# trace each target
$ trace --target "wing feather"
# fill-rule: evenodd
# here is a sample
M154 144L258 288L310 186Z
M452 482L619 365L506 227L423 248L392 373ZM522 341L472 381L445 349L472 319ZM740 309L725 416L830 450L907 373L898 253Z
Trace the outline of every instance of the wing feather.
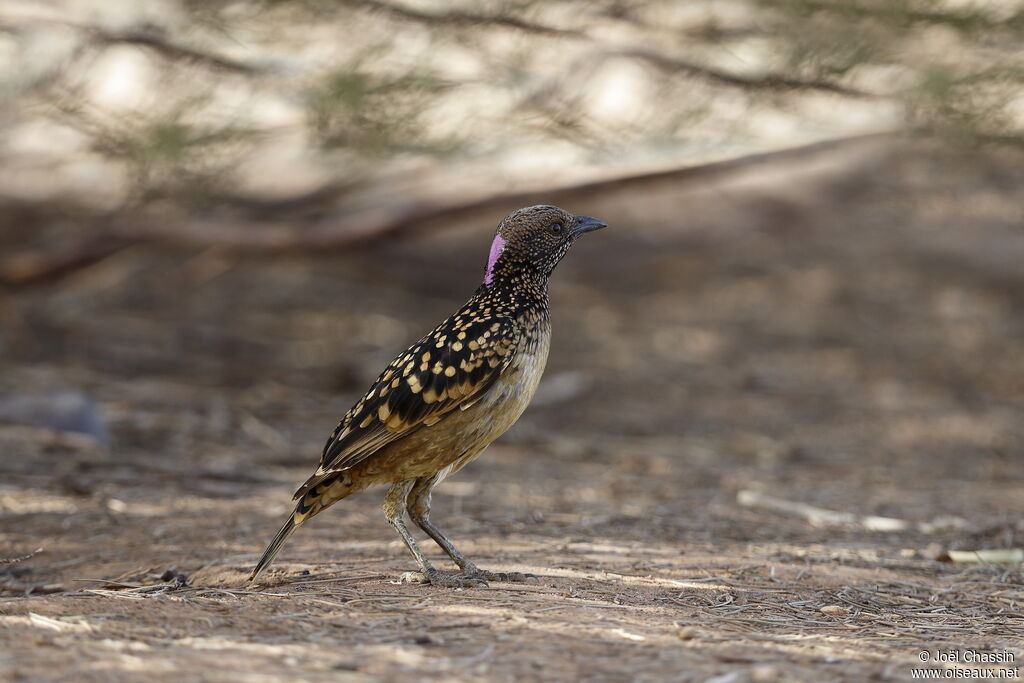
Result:
M438 424L453 408L471 406L488 390L509 364L518 342L512 318L476 313L467 305L391 362L372 385L366 394L343 418L326 443L318 470L310 481L353 467L385 446L423 427Z

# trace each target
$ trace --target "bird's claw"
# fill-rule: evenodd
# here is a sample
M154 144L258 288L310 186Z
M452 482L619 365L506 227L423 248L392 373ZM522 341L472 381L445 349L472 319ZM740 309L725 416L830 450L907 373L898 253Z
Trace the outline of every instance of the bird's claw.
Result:
M478 569L470 575L480 577L489 582L508 583L534 583L538 581L538 577L533 574L517 572L494 572Z
M419 584L428 584L436 586L452 588L468 588L488 585L486 578L474 574L450 572L445 572L435 570L427 572L406 572L399 579L400 583Z
M538 582L538 577L532 574L517 572L494 572L478 568L474 564L467 562L465 566L462 568L465 575L477 577L481 578L489 582L508 583L534 583Z

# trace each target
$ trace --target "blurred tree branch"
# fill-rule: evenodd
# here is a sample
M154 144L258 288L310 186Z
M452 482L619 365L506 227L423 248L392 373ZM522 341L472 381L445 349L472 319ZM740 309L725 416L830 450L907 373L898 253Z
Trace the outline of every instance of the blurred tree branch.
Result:
M872 98L878 96L825 80L805 80L774 73L757 76L742 76L711 68L647 50L633 49L622 51L616 54L645 61L668 72L679 73L716 84L745 89L781 92L795 90L816 90L856 98Z
M157 27L147 27L116 33L109 32L97 27L80 27L93 35L96 40L103 44L121 44L136 45L150 49L169 59L195 63L208 68L246 75L256 75L264 72L264 69L255 65L233 60L226 57L171 42Z
M262 67L242 62L175 42L169 38L161 27L150 24L128 29L113 31L100 26L48 17L20 21L6 20L0 15L0 32L17 35L29 29L37 29L41 26L48 25L72 29L86 38L87 42L97 45L135 45L149 49L167 59L192 63L216 70L248 75L257 75L265 71Z
M556 28L528 21L512 15L493 15L457 10L451 10L437 13L427 12L396 4L388 3L381 0L341 0L346 5L384 12L399 18L421 22L433 25L467 27L484 27L489 26L507 28L538 34L561 37L583 37L582 32L572 29Z
M934 9L932 3L927 3L928 9L919 9L921 3L910 0L782 0L778 5L802 13L824 12L840 16L876 20L892 25L910 27L919 24L947 26L965 32L1017 31L1024 28L1024 9L1020 9L1003 19L994 19L981 5L965 8L951 8L945 11Z
M51 249L31 249L0 259L0 283L12 287L31 286L57 279L137 244L164 244L204 248L215 247L246 253L312 251L317 252L346 248L375 240L406 235L429 226L481 212L504 211L509 207L546 201L569 202L662 181L684 184L699 184L759 166L795 162L843 150L853 150L889 138L892 134L874 134L826 141L780 151L756 154L714 163L649 171L560 187L467 196L451 194L427 200L415 197L396 198L355 210L343 200L357 188L331 185L302 197L298 203L292 198L278 202L238 203L232 208L221 205L203 213L174 217L132 212L103 218L103 226L80 242ZM296 208L308 211L311 204L317 207L304 221L295 221Z

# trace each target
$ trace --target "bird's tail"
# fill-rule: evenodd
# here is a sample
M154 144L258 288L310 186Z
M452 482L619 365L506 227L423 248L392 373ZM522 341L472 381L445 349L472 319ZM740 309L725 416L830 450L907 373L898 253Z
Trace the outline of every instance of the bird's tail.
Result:
M359 485L353 486L353 479L347 472L327 474L317 474L310 478L295 495L296 507L267 548L248 579L254 581L269 567L281 550L288 539L305 520L317 514L339 500L360 489Z
M249 577L250 582L257 580L262 573L267 569L279 553L288 539L294 532L298 528L300 523L296 523L295 519L296 515L292 514L278 532L267 548Z

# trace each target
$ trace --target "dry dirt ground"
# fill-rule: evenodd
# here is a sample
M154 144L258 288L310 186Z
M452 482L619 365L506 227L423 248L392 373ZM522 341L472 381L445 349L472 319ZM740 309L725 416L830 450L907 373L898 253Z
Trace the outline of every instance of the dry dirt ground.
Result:
M943 152L887 142L857 154L824 155L687 182L661 182L596 196L547 197L613 224L576 246L552 283L555 335L546 382L519 426L435 494L434 518L480 566L533 572L533 583L452 590L395 583L414 564L379 512L381 491L363 492L310 522L288 545L265 585L249 587L244 577L288 510L292 489L309 473L335 420L391 356L451 310L477 285L495 215L486 214L342 253L249 256L137 246L55 282L3 293L0 386L5 401L71 390L105 421L110 443L41 426L0 425L0 557L37 556L0 566L0 673L5 680L295 680L382 679L507 680L904 680L923 651L982 650L1022 657L1024 578L1018 566L940 562L943 551L1024 546L1024 344L1024 165L1020 157ZM817 521L753 505L742 491L842 513L904 519L901 529L874 530L857 518ZM53 243L74 228L71 223L4 226L4 251Z

